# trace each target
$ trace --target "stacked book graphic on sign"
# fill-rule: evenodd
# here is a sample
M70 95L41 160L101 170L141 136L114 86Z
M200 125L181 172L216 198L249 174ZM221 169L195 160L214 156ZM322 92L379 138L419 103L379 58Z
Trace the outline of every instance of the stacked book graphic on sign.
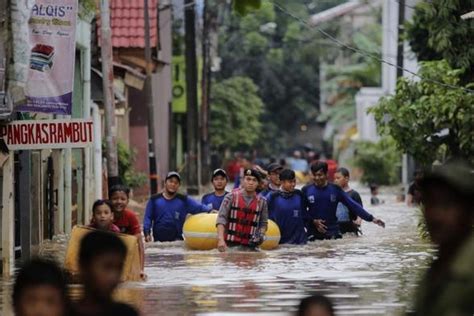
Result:
M47 71L51 69L53 65L53 59L55 52L54 47L48 45L40 44L36 44L31 51L30 68L39 71L43 72Z

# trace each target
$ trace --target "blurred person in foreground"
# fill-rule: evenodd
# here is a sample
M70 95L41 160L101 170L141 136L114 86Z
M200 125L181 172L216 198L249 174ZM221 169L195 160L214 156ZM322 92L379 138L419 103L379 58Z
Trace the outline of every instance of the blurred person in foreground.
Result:
M67 295L67 285L65 275L61 268L54 262L47 260L38 258L30 261L23 265L17 274L13 288L12 300L15 313L18 316L63 316L70 315L69 306L70 308L69 299Z
M84 295L82 299L75 304L75 316L111 316L115 315L126 316L134 316L138 315L137 311L132 307L126 304L115 302L111 296L120 283L127 252L126 246L115 234L97 230L86 235L81 241L79 253L79 259L80 273L84 288Z
M335 314L333 305L331 301L326 297L322 295L314 295L309 297L304 298L300 303L298 311L296 316L334 316Z
M474 192L474 169L463 162L454 162L437 168L434 172L429 173L420 181L421 201L427 228L433 243L438 246L437 258L432 262L430 267L417 289L415 305L415 312L409 315L443 315L470 316L474 314L474 234L473 230L474 218L473 200Z

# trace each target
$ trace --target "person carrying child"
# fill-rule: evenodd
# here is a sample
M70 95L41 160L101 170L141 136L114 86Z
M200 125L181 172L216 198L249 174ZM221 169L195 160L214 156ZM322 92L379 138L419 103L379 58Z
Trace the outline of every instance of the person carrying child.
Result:
M130 235L134 235L138 240L141 263L142 274L141 274L143 279L147 278L144 272L144 245L139 220L136 214L131 210L127 208L129 201L130 190L127 186L123 185L115 185L110 189L109 196L113 209L114 215L114 224L119 228L121 233Z

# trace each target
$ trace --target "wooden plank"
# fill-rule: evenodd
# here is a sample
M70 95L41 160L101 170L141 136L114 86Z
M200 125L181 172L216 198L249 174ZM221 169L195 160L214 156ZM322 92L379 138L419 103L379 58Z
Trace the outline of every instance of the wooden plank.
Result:
M8 159L3 166L3 181L2 200L3 204L1 209L2 211L2 268L3 276L12 276L14 271L14 153L11 152Z
M140 281L141 265L137 238L135 236L123 234L116 234L125 244L127 248L127 254L122 275L122 281ZM75 226L72 230L66 253L64 267L71 274L74 281L78 277L80 269L79 270L78 257L81 240L85 235L95 230L91 228L82 226Z

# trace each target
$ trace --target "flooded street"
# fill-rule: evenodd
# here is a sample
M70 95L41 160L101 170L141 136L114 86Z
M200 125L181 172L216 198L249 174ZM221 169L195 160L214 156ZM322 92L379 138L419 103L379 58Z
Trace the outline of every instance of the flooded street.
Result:
M393 195L381 196L387 202L380 206L367 208L372 214L385 220L387 225L384 230L370 223L363 223L363 237L347 237L341 240L310 243L303 247L281 247L276 250L257 253L243 252L230 252L221 254L216 251L193 251L184 249L182 242L146 245L146 271L150 279L143 283L128 283L123 285L117 294L118 298L134 305L142 311L142 315L222 315L245 314L291 315L302 297L315 293L324 294L333 299L338 315L400 315L409 308L412 291L421 271L425 269L433 253L431 247L417 236L418 210L407 208L403 203L395 203ZM8 315L6 301L8 289L5 281L2 287L2 315ZM369 202L368 190L360 189L365 205Z

